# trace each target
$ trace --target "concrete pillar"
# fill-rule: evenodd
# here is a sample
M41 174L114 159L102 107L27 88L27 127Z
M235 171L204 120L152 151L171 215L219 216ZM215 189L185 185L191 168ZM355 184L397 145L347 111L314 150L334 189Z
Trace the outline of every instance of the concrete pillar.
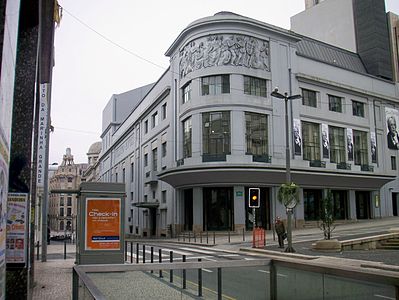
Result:
M198 232L203 231L203 192L202 188L193 188L193 232Z
M234 193L233 197L234 201L234 227L236 232L242 232L242 229L245 228L245 207L246 203L245 198L245 191L244 186L234 186Z
M350 190L349 193L349 215L351 220L355 220L357 219L356 212L356 197L355 192L354 190Z
M231 116L231 126L232 130L231 135L231 151L232 155L237 155L241 156L245 155L245 126L242 125L245 124L244 115L245 114L241 111L232 111Z

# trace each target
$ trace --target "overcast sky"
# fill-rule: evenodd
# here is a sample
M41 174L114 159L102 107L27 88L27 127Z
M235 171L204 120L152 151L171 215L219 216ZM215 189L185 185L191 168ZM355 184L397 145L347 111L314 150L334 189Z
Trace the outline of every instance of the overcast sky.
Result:
M304 10L304 0L212 0L190 1L178 0L158 1L150 0L142 1L120 0L59 0L59 4L64 8L63 18L55 34L55 66L53 72L52 105L51 111L52 125L56 128L50 137L50 154L49 163L60 163L67 147L71 148L76 163L88 162L86 154L91 144L100 140L102 111L112 94L118 94L156 81L168 66L168 58L164 56L165 52L183 29L194 20L214 14L221 11L230 11L274 25L290 29L290 17ZM399 0L386 0L386 9L399 15Z

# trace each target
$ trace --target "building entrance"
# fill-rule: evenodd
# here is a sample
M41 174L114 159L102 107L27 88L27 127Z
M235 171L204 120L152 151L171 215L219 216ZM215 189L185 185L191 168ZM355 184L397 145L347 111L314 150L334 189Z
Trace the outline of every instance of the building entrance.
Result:
M184 197L184 231L192 231L193 227L193 189L187 189L186 191L185 189L183 193Z
M270 204L270 188L260 188L260 207L255 209L256 221L256 226L269 230L271 229L271 216L270 211L271 213ZM249 187L245 187L245 199L244 203L245 207L246 223L246 230L253 230L253 209L248 207L249 195Z
M371 219L371 215L370 196L370 192L358 191L357 190L355 194L356 198L356 209L357 219Z
M393 216L398 216L398 205L399 197L399 193L392 193L392 202Z
M322 190L306 189L305 188L303 192L304 200L304 217L306 221L316 221L320 220L321 198L322 200Z
M203 197L204 211L203 218L204 230L211 231L221 231L234 230L233 221L234 220L233 215L234 211L233 198L233 188L219 187L221 188L203 188Z

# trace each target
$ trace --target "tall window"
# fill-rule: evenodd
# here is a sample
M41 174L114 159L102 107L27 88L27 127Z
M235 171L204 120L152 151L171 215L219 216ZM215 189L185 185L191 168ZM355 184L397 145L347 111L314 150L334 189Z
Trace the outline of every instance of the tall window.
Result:
M147 119L144 123L144 132L145 134L148 133L148 121Z
M167 103L163 104L161 109L162 111L162 120L166 119L167 115Z
M364 117L364 103L352 100L352 107L353 115L355 116Z
M330 157L330 161L333 163L342 163L346 161L345 142L345 132L344 128L329 126Z
M64 197L60 197L60 206L64 206Z
M62 207L60 207L60 216L63 217L64 215L64 208Z
M187 83L182 89L182 102L183 104L191 100L191 81Z
M148 153L144 154L144 166L147 167L148 165Z
M122 183L125 183L125 181L126 177L125 179L126 173L125 168L123 168L122 173Z
M268 141L267 120L267 116L263 114L251 113L247 112L245 113L246 129L246 150L247 154L257 155L260 156L264 156L268 155Z
M244 93L250 95L265 97L267 97L266 85L266 81L265 79L255 78L257 77L244 76Z
M158 125L159 120L158 119L158 114L156 111L152 116L152 128L153 128Z
M203 113L202 117L203 121L203 152L204 156L212 156L217 157L225 155L230 153L230 111L225 111L223 112L219 112Z
M67 199L67 206L72 206L72 196L68 196Z
M317 101L316 92L311 90L306 89L302 89L302 104L306 106L317 107Z
M71 216L72 212L72 209L71 208L67 208L67 216Z
M130 167L131 171L130 169L131 173L131 182L135 181L134 180L134 163L131 163L131 169Z
M191 157L192 155L192 126L191 117L190 117L183 122L183 158Z
M118 173L115 173L115 181L117 184L118 180Z
M319 124L307 122L302 122L302 126L303 148L303 159L312 161L315 160L319 160L321 159L320 148L320 135Z
M220 75L216 76L202 77L201 85L202 95L215 95L227 93L230 93L230 79L229 75Z
M166 190L163 190L162 192L162 196L161 201L162 203L166 203Z
M396 156L395 158L395 156L391 156L391 169L393 170L397 170Z
M165 143L162 143L162 157L165 157L167 153L167 142L163 142Z
M157 166L158 162L157 164L158 159L157 148L156 148L152 150L152 163L153 171L157 171Z
M367 136L367 132L357 131L358 130L353 130L353 136L354 146L353 144L354 150L354 164L357 165L368 165L368 149Z
M342 112L342 98L340 97L335 96L331 95L328 95L329 101L329 110L331 111L338 112Z

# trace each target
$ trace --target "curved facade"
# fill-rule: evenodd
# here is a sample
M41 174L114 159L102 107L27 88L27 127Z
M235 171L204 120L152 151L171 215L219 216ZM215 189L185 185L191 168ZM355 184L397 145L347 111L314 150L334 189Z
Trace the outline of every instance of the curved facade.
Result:
M393 204L390 200L389 182L396 178L393 161L398 152L386 148L385 107L395 110L397 106L398 88L391 82L373 77L366 73L358 55L249 18L226 12L192 22L178 37L165 54L170 57L170 67L116 131L109 148L103 150L100 160L102 180L121 181L127 182L127 190L131 203L128 231L134 234L153 235L166 235L181 231L234 230L251 229L253 221L252 209L248 208L248 188L260 187L260 208L256 210L256 224L269 229L275 216L285 216L285 209L276 199L278 188L286 179L285 102L270 95L275 87L289 95L300 94L302 99L290 101L288 106L291 179L301 187L301 203L295 210L296 226L318 220L321 200L329 189L333 194L336 219L349 220L392 215Z

